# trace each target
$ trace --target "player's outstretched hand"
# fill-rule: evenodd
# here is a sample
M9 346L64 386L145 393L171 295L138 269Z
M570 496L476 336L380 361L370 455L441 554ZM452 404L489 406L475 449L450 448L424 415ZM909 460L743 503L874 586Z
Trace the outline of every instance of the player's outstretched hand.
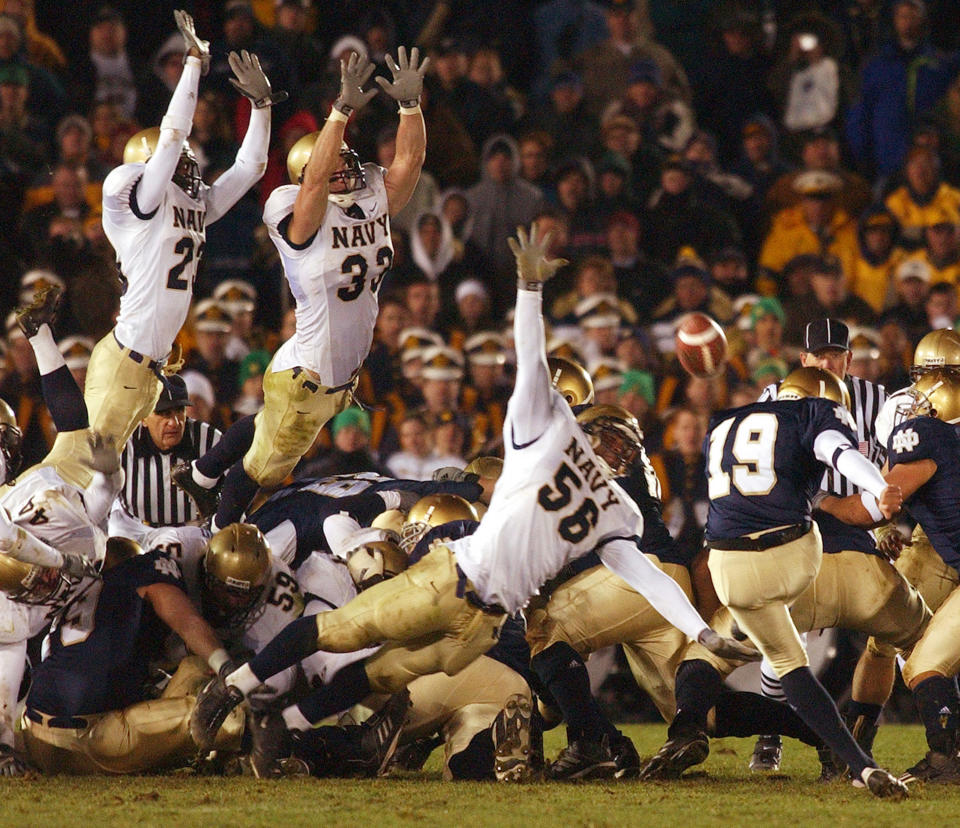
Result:
M108 438L95 432L88 437L88 442L91 452L90 465L93 470L108 476L115 474L120 468L120 455L112 438Z
M429 57L419 61L419 51L417 47L412 48L408 59L405 47L400 46L398 50L398 59L396 63L388 53L386 57L386 62L393 76L392 82L382 77L375 78L375 82L389 95L400 103L402 108L412 108L418 105L422 91L424 74L429 64Z
M196 33L192 16L184 10L174 10L176 24L185 41L185 59L192 53L201 60L201 74L206 75L209 71L211 59L209 42L198 37Z
M101 576L96 564L85 557L81 555L73 553L63 553L63 563L60 568L63 573L70 578L77 580L87 577L90 577L99 579Z
M368 59L354 52L347 61L341 60L341 86L339 96L332 106L346 116L366 105L377 93L377 89L372 89L365 92L362 87L368 81L374 70L374 66Z
M479 481L480 475L472 472L468 472L455 466L438 467L432 474L432 480L438 482L460 482L475 483Z
M711 652L723 658L738 661L758 661L762 659L762 655L759 651L752 647L732 639L723 637L711 628L705 628L698 637L698 642Z
M517 263L518 280L521 286L541 284L554 276L557 270L569 263L564 259L546 259L552 234L549 230L541 235L535 222L531 227L529 239L523 227L517 227L517 239L509 238L508 243Z
M903 500L902 492L899 486L889 485L884 488L878 501L879 508L884 517L889 520L899 512L902 506Z
M255 108L261 109L286 101L290 97L286 91L272 92L269 80L262 69L257 55L242 49L239 54L235 51L228 54L228 62L236 77L228 79L235 89L250 100Z
M891 561L896 561L900 556L904 547L910 544L893 524L887 524L876 528L875 531L877 549L882 553Z

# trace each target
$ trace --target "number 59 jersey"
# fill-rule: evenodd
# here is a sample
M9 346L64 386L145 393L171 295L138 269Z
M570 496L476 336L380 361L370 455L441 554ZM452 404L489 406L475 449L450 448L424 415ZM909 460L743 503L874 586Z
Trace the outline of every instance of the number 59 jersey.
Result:
M570 561L578 559L613 537L631 539L642 534L643 522L639 509L622 489L601 471L597 457L566 402L555 390L551 390L551 415L541 435L531 442L518 446L512 438L511 410L525 402L514 396L510 401L504 430L505 442L504 466L487 511L475 533L448 544L460 565L483 601L500 604L510 615L518 610Z
M327 387L336 387L349 381L369 352L378 310L378 291L385 272L392 264L393 254L384 171L377 165L365 164L366 186L355 194L355 203L347 210L330 201L318 233L301 245L293 245L288 238L288 229L300 185L280 186L271 193L264 208L264 222L281 258L285 275L296 302L296 332L274 356L273 370L279 372L299 365L313 371Z
M798 400L761 402L717 413L712 417L704 445L707 461L709 506L706 528L706 540L733 538L810 520L812 498L819 489L824 467L814 454L814 443L819 434L828 430L839 432L854 447L858 446L848 410L824 398L806 398Z

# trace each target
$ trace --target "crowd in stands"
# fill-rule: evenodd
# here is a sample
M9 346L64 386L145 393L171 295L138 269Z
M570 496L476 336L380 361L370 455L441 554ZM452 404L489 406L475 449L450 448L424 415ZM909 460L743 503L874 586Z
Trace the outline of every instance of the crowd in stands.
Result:
M296 474L372 471L426 479L434 469L497 451L512 378L510 310L515 280L506 238L535 219L553 229L551 252L571 262L547 290L549 352L581 361L594 378L598 402L619 402L639 417L663 484L670 531L698 545L707 507L701 443L711 411L752 401L796 362L806 321L826 315L851 324L854 373L897 389L907 384L913 346L925 332L957 324L960 264L960 4L946 0L743 0L734 3L705 0L407 0L199 0L191 5L199 33L212 41L213 64L202 84L190 141L210 182L231 163L249 116L249 103L229 85L228 51L255 51L275 88L290 91L290 101L274 107L271 161L260 184L208 231L192 317L180 337L193 416L223 427L262 404L262 375L273 351L293 330L293 304L260 216L267 194L286 181L286 153L298 139L320 127L338 90L340 59L353 51L366 53L386 77L385 56L401 44L418 44L432 59L421 104L427 127L426 167L410 203L393 221L394 264L381 286L375 343L362 374L357 406L337 415ZM172 2L62 4L51 0L0 0L0 306L6 319L0 395L13 406L25 435L25 467L44 456L54 436L32 353L11 312L46 282L64 285L67 297L57 333L72 370L82 379L89 350L110 329L121 291L114 256L100 225L101 183L136 130L158 123L182 69L183 39L170 29ZM731 356L723 375L696 379L680 371L672 354L676 320L693 309L707 312L726 328ZM389 166L395 149L396 115L380 96L348 124L349 142L365 160Z

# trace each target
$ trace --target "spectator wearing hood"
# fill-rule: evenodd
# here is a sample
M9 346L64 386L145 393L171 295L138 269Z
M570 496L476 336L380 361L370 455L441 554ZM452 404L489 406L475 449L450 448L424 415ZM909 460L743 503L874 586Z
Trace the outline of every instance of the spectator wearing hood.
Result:
M932 150L924 147L914 147L909 151L904 168L904 184L891 192L885 199L885 205L900 222L904 243L914 249L923 243L924 229L932 224L933 216L946 212L952 214L960 213L960 190L943 181L941 177L939 156Z
M572 157L564 160L558 165L554 174L555 201L557 208L566 213L569 221L568 248L573 257L596 252L604 247L604 217L599 211L594 198L595 176L593 168L587 159Z
M546 101L531 108L519 125L521 131L540 129L545 131L553 138L554 146L563 147L565 154L574 155L594 156L598 129L597 119L588 112L582 81L579 75L567 69L561 69L554 75Z
M858 246L848 274L849 285L852 291L870 304L878 314L893 300L894 272L907 253L899 246L899 224L891 212L884 206L878 205L867 209L861 216L858 223Z
M110 6L101 6L95 13L88 27L88 49L79 60L72 61L70 75L73 86L74 105L82 111L88 111L94 102L108 101L117 104L124 117L131 118L137 113L138 90L136 80L139 74L136 53L128 48L126 23L117 9Z
M627 116L618 115L605 120L600 133L602 154L600 161L602 165L609 157L615 164L618 160L627 163L629 171L629 189L633 197L641 203L645 203L658 185L664 154L658 146L644 140L640 131L635 122Z
M165 39L151 59L147 72L143 73L139 80L137 101L135 114L137 121L145 125L158 125L166 110L172 94L182 73L185 50L183 36L175 32Z
M744 125L742 130L740 158L730 166L730 171L752 185L757 199L762 202L768 191L779 178L788 173L788 166L780 159L777 128L766 115L758 114L750 118Z
M710 276L703 261L684 251L671 272L672 292L656 309L653 315L656 322L669 322L671 340L673 333L673 322L681 316L693 311L706 313L722 325L726 325L732 320L734 315L732 303L722 291L711 284ZM666 328L654 333L660 341Z

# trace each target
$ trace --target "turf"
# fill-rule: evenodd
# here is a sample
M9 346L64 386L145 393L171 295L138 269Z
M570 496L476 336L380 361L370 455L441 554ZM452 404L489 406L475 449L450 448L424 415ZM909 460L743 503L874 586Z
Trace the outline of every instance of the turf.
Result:
M198 778L182 774L133 778L55 778L30 780L0 780L0 825L94 827L119 825L208 826L377 826L401 824L459 826L601 826L632 825L695 828L702 826L831 826L956 825L960 819L960 787L928 786L903 803L880 801L846 783L817 784L819 769L814 750L787 739L782 773L774 777L753 775L745 768L754 742L746 739L714 740L710 756L699 772L672 783L600 782L579 784L499 785L492 783L444 783L440 778L440 751L435 752L423 773L392 780L287 780L268 782L249 779ZM921 727L892 725L881 728L874 753L880 762L899 772L917 760L925 749ZM665 736L664 725L625 726L643 756L652 754ZM558 730L547 734L547 755L557 752L563 735Z

